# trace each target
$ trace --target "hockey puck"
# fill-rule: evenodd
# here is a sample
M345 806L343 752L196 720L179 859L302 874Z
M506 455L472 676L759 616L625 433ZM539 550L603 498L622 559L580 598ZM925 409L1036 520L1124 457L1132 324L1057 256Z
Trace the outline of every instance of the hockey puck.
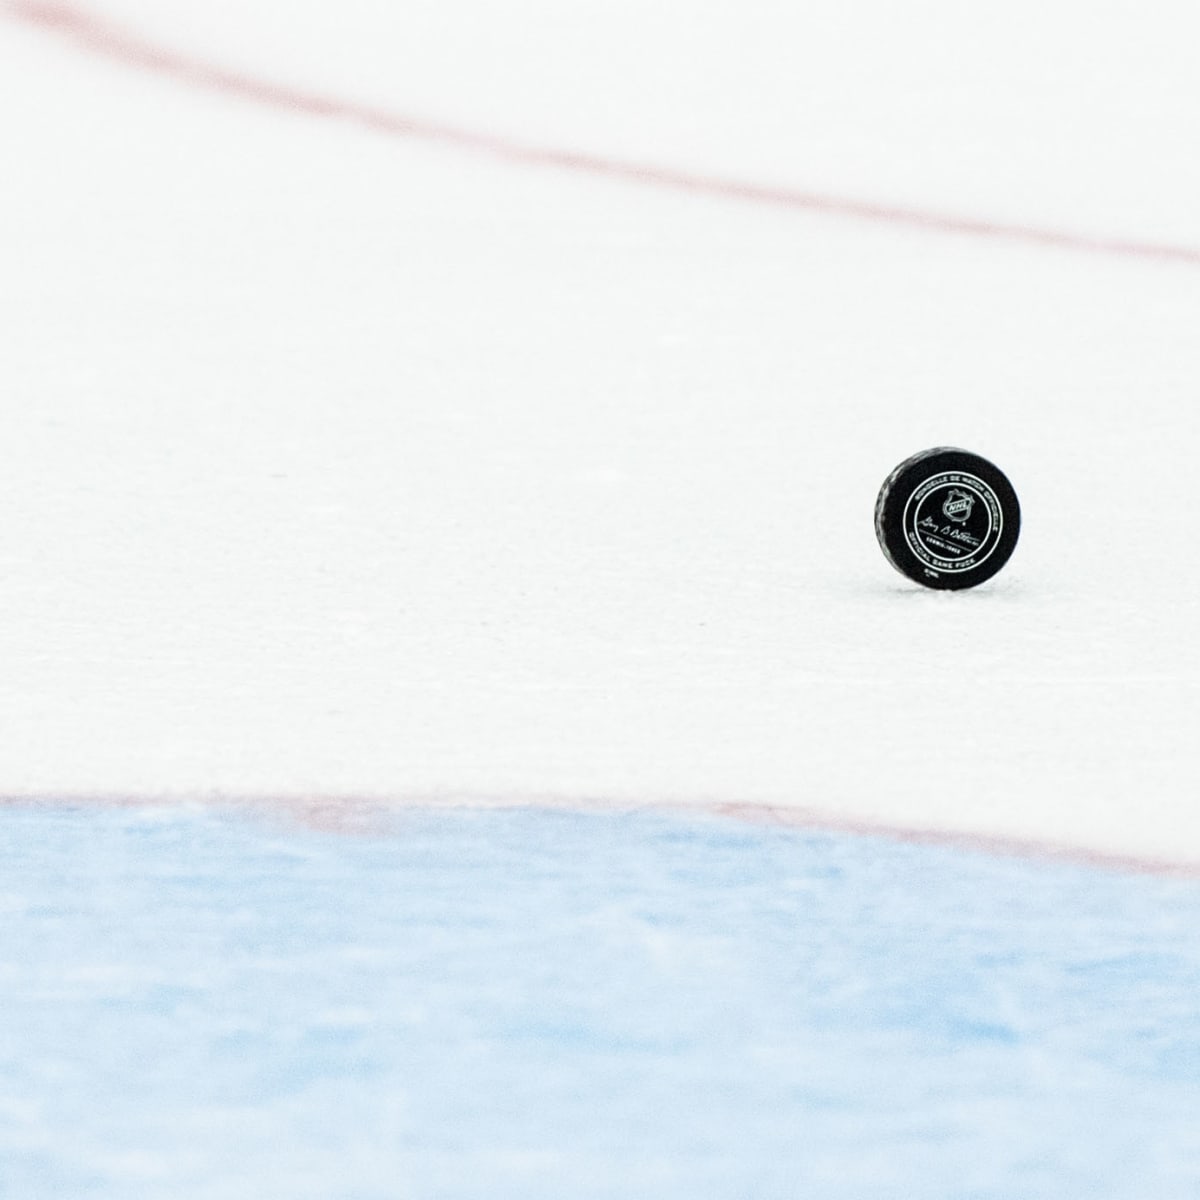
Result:
M948 446L923 451L905 460L887 477L879 493L875 510L875 533L886 558L898 571L921 585L936 589L962 589L975 586L993 577L1012 556L1020 532L1020 511L1017 496L1007 477L991 462L975 454Z

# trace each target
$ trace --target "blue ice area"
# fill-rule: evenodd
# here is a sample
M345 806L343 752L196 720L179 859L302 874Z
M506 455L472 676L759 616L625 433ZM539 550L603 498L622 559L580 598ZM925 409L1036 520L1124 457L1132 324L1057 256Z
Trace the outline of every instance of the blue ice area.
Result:
M368 834L336 834L213 809L0 808L0 1197L203 1198L687 1198L1176 1198L1200 1196L1200 885L684 815L447 810L402 813Z

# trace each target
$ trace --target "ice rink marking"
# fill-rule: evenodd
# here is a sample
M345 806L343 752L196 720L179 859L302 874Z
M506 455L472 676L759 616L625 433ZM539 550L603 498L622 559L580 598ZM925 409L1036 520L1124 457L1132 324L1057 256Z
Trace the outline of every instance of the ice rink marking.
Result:
M452 125L409 117L357 102L284 85L228 69L154 43L110 25L74 5L33 0L5 0L0 6L10 17L68 38L92 53L190 85L292 113L351 122L386 136L432 142L526 166L551 168L697 194L943 234L1010 241L1091 254L1200 265L1200 248L1117 238L1094 237L1067 231L1006 223L770 185L552 147L541 147Z
M164 792L158 795L0 794L0 809L39 808L83 809L198 808L257 814L325 833L370 837L386 830L388 817L407 812L453 809L498 810L520 809L583 813L659 813L712 818L868 839L875 838L898 844L949 849L1037 863L1081 866L1107 872L1192 881L1200 879L1200 863L1137 855L1126 855L1063 842L926 826L910 826L853 818L805 806L714 800L682 801L678 800L644 801L536 794L489 797L432 792L408 795L256 794L216 791L202 795Z

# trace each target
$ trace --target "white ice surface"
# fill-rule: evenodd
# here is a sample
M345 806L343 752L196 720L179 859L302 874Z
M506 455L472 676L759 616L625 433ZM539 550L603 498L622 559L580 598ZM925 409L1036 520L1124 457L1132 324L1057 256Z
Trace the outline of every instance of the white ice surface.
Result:
M1200 269L909 231L528 168L257 106L99 59L43 31L0 23L0 791L190 795L215 791L750 801L815 808L852 818L1025 836L1200 862L1200 559L1197 486ZM269 79L533 141L986 218L1200 247L1200 92L1193 4L744 4L206 3L111 0L86 6L164 43ZM909 452L949 442L992 456L1014 479L1027 521L1015 559L995 582L972 594L923 594L893 573L875 547L870 515L879 481Z

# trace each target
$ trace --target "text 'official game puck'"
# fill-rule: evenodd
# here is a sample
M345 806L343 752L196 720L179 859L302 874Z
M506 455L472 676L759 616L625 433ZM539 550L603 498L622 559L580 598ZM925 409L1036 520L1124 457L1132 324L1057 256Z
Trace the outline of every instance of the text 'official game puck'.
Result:
M993 577L1011 557L1019 536L1020 512L1017 496L1007 477L991 462L975 454L948 446L917 453L903 462L884 480L875 508L875 533L886 557L897 570L918 583L934 589L961 589L975 586Z

